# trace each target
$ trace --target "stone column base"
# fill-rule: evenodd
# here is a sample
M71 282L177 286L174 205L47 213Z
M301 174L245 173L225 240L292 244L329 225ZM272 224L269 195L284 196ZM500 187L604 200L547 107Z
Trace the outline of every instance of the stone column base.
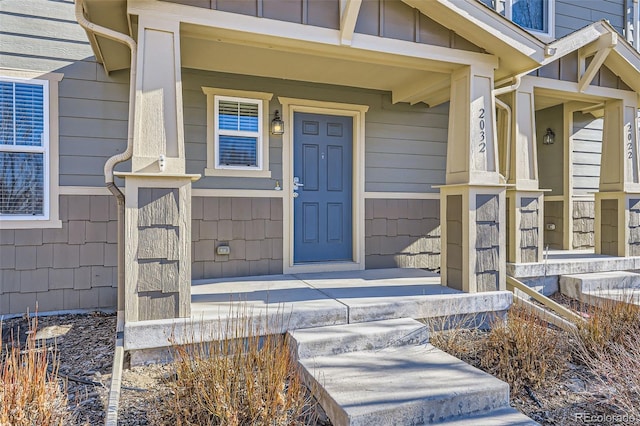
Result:
M119 175L125 177L125 232L126 236L125 247L125 322L190 317L191 293L191 182L200 175L169 175L153 174L145 175L129 173Z
M503 290L506 288L506 226L505 201L506 185L461 185L440 186L441 208L441 236L442 240L441 273L443 285L467 292Z
M640 256L640 193L617 192L599 192L595 194L595 253L616 256Z
M543 257L543 232L544 228L543 191L526 191L510 189L506 191L507 217L506 227L507 243L507 261L513 263L520 263L541 262Z

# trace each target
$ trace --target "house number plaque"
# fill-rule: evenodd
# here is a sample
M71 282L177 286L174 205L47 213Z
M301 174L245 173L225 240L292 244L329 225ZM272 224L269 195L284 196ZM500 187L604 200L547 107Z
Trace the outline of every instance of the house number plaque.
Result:
M479 153L486 153L486 134L485 127L486 129L485 114L485 108L480 108L478 117L479 145Z

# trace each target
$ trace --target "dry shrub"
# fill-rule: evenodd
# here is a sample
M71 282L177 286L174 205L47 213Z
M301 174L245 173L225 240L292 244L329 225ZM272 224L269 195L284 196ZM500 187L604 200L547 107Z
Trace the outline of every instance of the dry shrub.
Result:
M608 390L604 393L607 397L604 403L608 405L612 412L640 419L640 341L638 337L640 330L640 307L632 304L614 301L609 301L590 309L590 319L579 326L576 338L576 349L577 359L586 365L600 383Z
M634 304L611 300L602 302L600 305L591 307L587 310L589 314L589 320L578 325L578 337L581 344L581 348L590 353L598 353L612 344L626 346L630 338L640 335L640 307Z
M539 319L531 310L520 304L514 303L510 309L505 321L495 321L482 350L480 364L487 371L510 384L512 392L516 393L525 387L535 389L548 382L557 379L566 367L568 359L566 347L560 333L548 326L546 322Z
M36 339L37 325L37 320L35 316L30 324L25 344L23 346L12 336L6 344L0 339L1 368L0 373L0 425L28 426L32 425L47 426L58 426L72 424L72 417L67 408L67 398L66 391L60 385L60 381L57 376L58 361L55 355L55 351L51 354L47 350L46 346L41 346Z
M431 331L429 341L432 345L466 362L476 365L479 363L479 357L482 347L482 340L487 333L484 329L488 321L486 315L479 316L474 314L460 314L444 317L428 318L425 321Z
M173 347L176 358L176 380L171 385L173 396L161 414L162 419L157 423L183 425L294 425L315 424L316 409L313 400L303 382L295 355L282 334L270 334L261 338L256 331L260 329L250 315L236 321L229 321L225 327L229 328L222 335L234 338L212 342Z

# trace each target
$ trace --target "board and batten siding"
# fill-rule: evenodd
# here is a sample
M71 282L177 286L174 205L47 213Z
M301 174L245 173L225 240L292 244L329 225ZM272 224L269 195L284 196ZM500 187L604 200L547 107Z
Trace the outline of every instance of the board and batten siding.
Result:
M3 0L0 9L0 20L2 28L0 35L0 68L10 68L37 71L63 73L63 78L59 85L59 154L60 186L104 186L103 165L109 157L125 150L127 132L129 80L128 72L115 72L107 76L102 66L97 63L85 33L75 20L73 3L38 0L23 1L17 0Z
M365 190L377 192L438 192L431 186L445 183L446 149L448 118L448 104L435 108L428 108L424 105L391 104L390 94L386 92L354 88L201 71L190 69L182 69L185 130L185 148L187 160L187 172L203 174L206 166L207 149L206 144L206 97L202 90L202 86L273 93L269 108L271 120L276 109L281 111L281 106L277 100L279 96L366 105L370 107L365 116ZM257 178L203 177L193 184L193 188L226 189L274 189L276 180L282 182L282 137L270 135L270 162L271 178Z
M361 4L354 32L389 38L477 52L482 52L483 49L475 45L439 23L422 14L416 9L398 0L366 0ZM334 29L340 29L340 0L260 0L248 1L226 0L163 0L172 3L245 15Z
M573 195L588 195L597 192L599 187L600 168L602 147L602 136L604 119L600 118L595 118L590 114L584 114L576 111L573 115L573 139L572 160L573 164L572 179L572 189Z

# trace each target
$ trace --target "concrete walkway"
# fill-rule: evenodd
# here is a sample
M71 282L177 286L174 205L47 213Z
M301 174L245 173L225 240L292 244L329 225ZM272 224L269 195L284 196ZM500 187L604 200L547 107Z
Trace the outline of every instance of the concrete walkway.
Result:
M509 406L509 385L428 344L428 331L426 325L411 319L396 319L292 331L288 336L296 349L308 385L335 426L407 426L433 424L486 425L537 425L533 421Z
M229 322L248 317L261 318L260 330L254 330L261 333L283 333L289 330L399 318L411 318L415 319L501 311L508 309L512 301L512 293L503 291L469 294L442 286L439 275L419 269L379 269L361 271L250 277L194 281L192 287L192 318L126 323L125 328L125 349L131 353L133 363L151 361L143 352L169 346L169 338L177 342L185 342L209 338Z
M506 310L512 304L512 293L505 291L468 294L442 286L439 275L418 269L384 269L364 271L252 277L199 281L192 284L192 318L131 323L125 325L124 340L132 365L165 360L170 342L183 343L238 337L236 325L250 324L251 333L268 334L288 332L297 349L309 385L336 426L377 425L417 425L442 422L457 424L515 425L536 423L509 407L508 385L429 345L427 327L416 319L499 312Z

